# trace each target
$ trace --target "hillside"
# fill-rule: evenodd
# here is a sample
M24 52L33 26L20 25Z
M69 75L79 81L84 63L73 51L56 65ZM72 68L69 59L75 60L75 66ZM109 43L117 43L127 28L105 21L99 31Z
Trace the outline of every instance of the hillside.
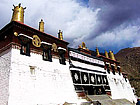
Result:
M116 58L121 64L120 63L122 71L128 74L128 77L130 81L132 88L133 86L136 90L136 96L137 94L140 98L140 47L136 47L132 48L126 48L119 51L115 56Z

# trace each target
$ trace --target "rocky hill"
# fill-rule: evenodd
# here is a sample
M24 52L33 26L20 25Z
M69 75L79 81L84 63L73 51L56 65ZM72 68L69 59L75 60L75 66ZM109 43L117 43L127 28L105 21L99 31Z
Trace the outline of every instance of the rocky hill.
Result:
M121 50L116 54L115 55L116 59L122 64L120 64L121 66L121 70L129 75L128 76L128 77L130 81L132 88L133 86L136 90L136 95L140 97L140 47L136 47L132 48L126 48Z

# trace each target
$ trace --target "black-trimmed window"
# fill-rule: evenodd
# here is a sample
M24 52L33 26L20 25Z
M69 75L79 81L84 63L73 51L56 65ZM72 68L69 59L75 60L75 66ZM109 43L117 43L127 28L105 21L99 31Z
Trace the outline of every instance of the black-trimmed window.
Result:
M60 64L62 64L66 65L66 64L65 60L66 62L65 57L65 53L61 53L60 55L59 53L59 60Z
M117 67L117 68L119 75L121 75L120 68L121 67Z
M43 53L42 58L43 56L43 60L52 62L52 58L51 51L52 46L47 44L42 44Z
M114 74L115 76L115 69L114 65L111 65L113 75Z
M52 62L52 60L51 49L50 48L48 49L44 49L43 52L43 60Z
M60 64L66 65L66 63L65 60L66 62L65 55L65 50L58 50L59 52L59 60Z
M20 54L28 56L30 56L30 47L29 43L22 43L21 41L21 45Z
M19 38L21 45L20 54L28 56L30 56L30 41L31 41L28 37L24 36L19 36Z
M106 64L107 71L110 75L110 71L109 64Z

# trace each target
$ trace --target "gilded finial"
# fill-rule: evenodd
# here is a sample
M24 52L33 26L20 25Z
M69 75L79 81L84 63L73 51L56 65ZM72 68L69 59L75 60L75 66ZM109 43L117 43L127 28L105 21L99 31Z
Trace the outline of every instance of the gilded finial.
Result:
M116 60L115 59L114 55L112 51L109 51L109 56L112 60Z
M82 48L85 49L86 49L86 45L83 41L82 43Z
M105 51L105 57L108 58L109 58L108 53L109 52Z
M61 30L59 30L58 37L60 40L63 40L63 35Z
M42 18L41 21L39 23L39 30L42 32L44 32L44 23Z
M98 48L96 46L96 56L99 56L100 54Z
M21 3L20 2L18 6L13 5L14 7L15 8L11 10L13 10L13 13L11 21L19 21L23 23L24 23L24 9L25 11L26 7L25 8L21 7Z

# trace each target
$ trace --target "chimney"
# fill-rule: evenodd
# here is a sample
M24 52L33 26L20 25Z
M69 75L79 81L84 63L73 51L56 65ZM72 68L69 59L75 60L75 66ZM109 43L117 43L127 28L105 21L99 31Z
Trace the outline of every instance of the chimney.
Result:
M12 9L13 11L13 13L11 21L19 21L23 23L24 23L24 9L26 9L26 6L25 8L21 7L21 3L17 6L12 5L14 6L14 9Z
M59 30L58 37L60 40L63 40L63 35L61 30Z
M44 32L44 23L42 18L41 21L39 23L39 30L42 32Z
M109 58L108 53L109 52L105 51L105 57L108 58Z
M109 56L112 60L116 60L115 59L114 55L112 51L109 51Z

